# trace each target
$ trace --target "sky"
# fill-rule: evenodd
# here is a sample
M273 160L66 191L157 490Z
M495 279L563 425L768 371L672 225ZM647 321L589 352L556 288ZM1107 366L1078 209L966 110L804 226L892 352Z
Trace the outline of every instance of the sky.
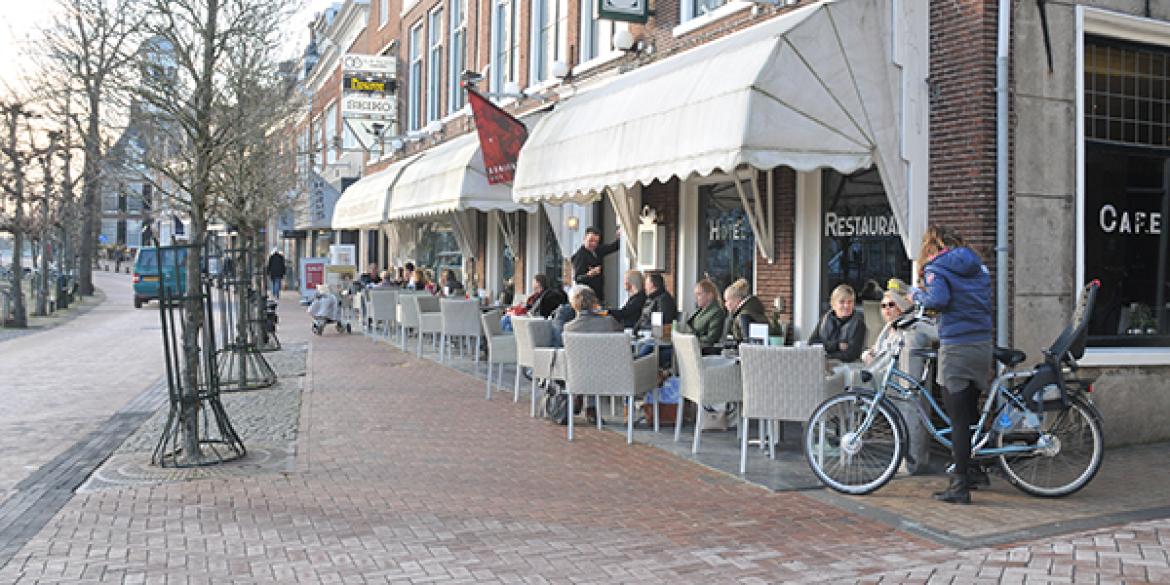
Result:
M0 100L9 94L8 88L23 89L22 79L28 74L28 67L24 65L25 60L22 56L38 29L48 24L56 9L57 2L53 0L0 0ZM315 14L338 0L304 0L304 6L295 17L288 20L283 37L288 40L283 54L290 57L298 55L307 42L307 26Z

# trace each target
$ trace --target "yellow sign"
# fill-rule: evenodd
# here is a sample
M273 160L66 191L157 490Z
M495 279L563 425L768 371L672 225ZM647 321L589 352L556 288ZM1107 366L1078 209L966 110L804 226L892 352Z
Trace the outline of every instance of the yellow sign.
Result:
M353 77L346 77L346 89L353 91L372 92L378 92L383 93L387 91L386 84L384 81L368 81Z

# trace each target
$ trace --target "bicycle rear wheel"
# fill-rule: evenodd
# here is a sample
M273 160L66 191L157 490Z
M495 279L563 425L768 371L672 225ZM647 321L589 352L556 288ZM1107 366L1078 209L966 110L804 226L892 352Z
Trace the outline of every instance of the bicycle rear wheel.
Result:
M831 397L817 407L806 426L804 443L806 459L815 475L830 488L843 493L857 495L870 493L888 482L896 472L902 460L904 432L897 416L885 402L876 402L873 396L848 393ZM864 431L860 428L871 410L875 410L871 424Z
M999 463L1006 477L1014 486L1028 494L1041 497L1062 497L1076 492L1088 484L1099 470L1103 457L1103 437L1099 415L1094 407L1079 397L1071 397L1069 406L1066 410L1046 413L1040 429L1028 432L1011 432L999 435L996 444L1000 447L1016 445L1036 445L1035 450L1026 454L999 456Z

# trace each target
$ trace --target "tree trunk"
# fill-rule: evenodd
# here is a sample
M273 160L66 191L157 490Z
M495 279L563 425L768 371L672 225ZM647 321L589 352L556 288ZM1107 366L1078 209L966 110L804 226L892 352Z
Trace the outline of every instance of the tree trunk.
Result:
M79 244L80 257L79 278L81 295L88 296L94 293L93 278L92 274L97 234L100 218L100 202L98 195L100 177L99 168L99 160L101 155L100 112L100 96L91 95L89 99L90 113L84 138L85 152L85 160L83 170L82 221L81 240Z

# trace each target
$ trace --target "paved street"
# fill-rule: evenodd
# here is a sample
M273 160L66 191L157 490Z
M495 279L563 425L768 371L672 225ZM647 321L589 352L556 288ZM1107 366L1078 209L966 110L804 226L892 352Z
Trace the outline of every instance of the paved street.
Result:
M54 327L0 341L0 447L0 502L4 501L15 485L96 428L124 405L157 381L163 372L158 315L155 304L140 310L133 309L130 275L94 272L95 285L105 294L105 302L77 317Z
M288 297L282 307L281 340L292 349L309 344L293 466L204 472L203 479L89 489L75 495L0 571L1 583L369 583L373 582L604 583L829 582L936 583L1017 582L1170 582L1170 521L1156 520L1008 545L960 550L892 527L884 521L853 512L816 492L773 492L644 444L626 445L623 435L582 426L574 443L565 442L563 428L527 417L527 404L514 405L506 394L486 403L479 380L358 335L309 335L307 316ZM111 305L77 320L76 325L115 314L135 320L112 300ZM967 508L982 519L1001 504ZM908 498L904 487L886 497ZM127 389L118 402L124 403L136 394ZM1031 499L1037 509L1049 503Z

